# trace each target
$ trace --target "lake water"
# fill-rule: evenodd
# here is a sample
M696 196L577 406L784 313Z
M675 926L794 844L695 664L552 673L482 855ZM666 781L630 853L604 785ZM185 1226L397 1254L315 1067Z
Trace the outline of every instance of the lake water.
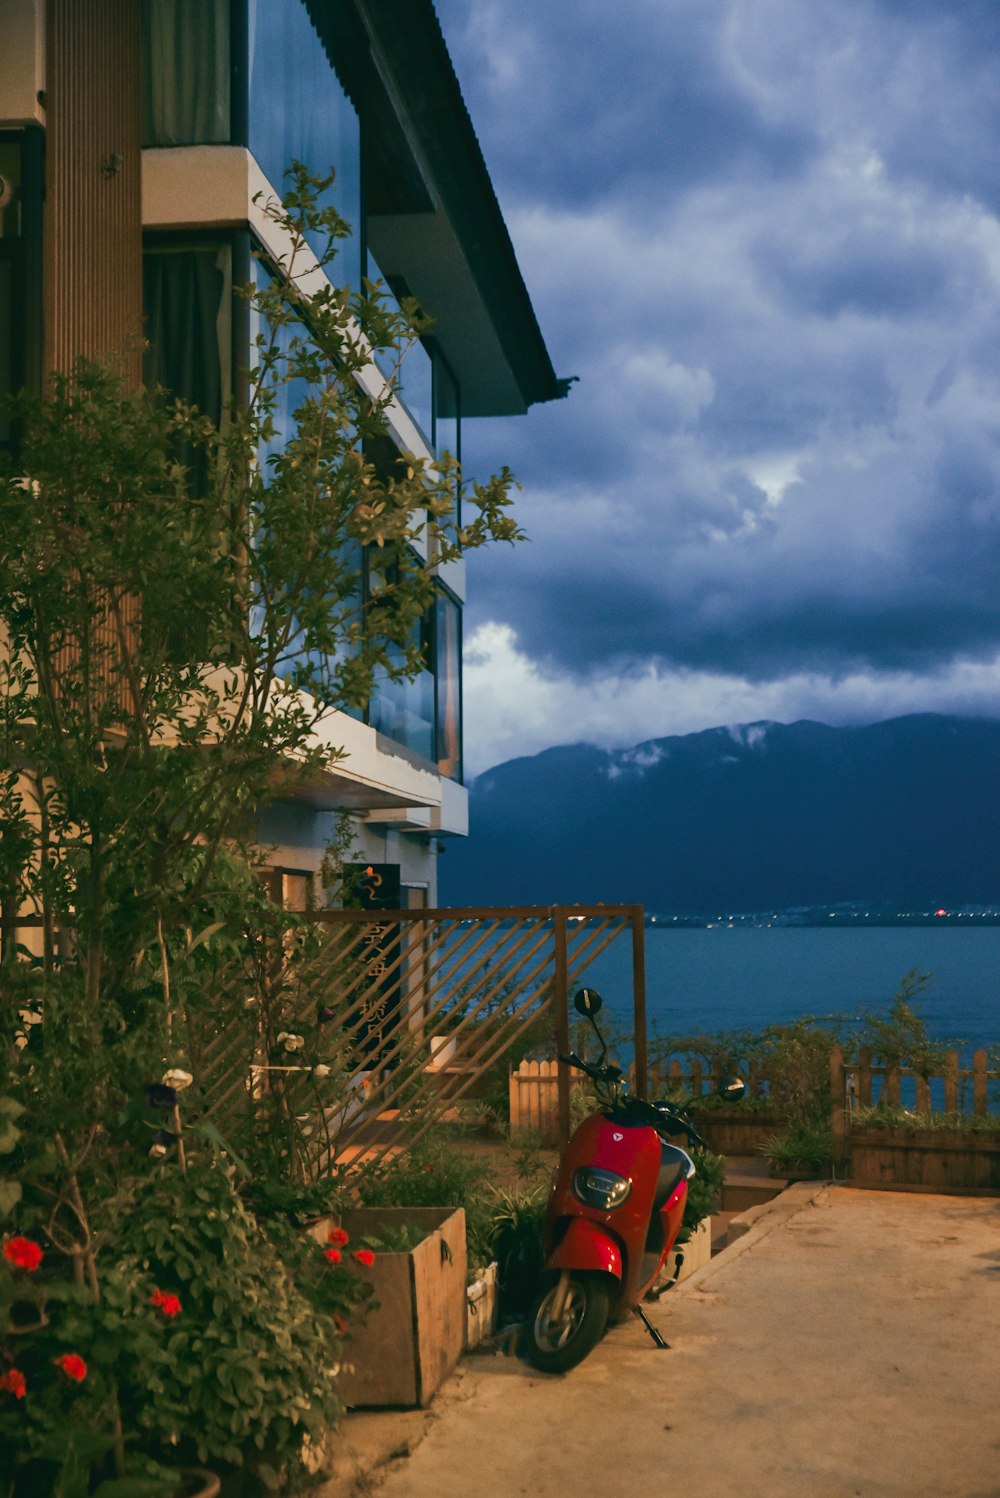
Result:
M863 1010L887 1008L904 974L913 969L933 975L917 1007L935 1040L964 1040L970 1047L1000 1045L1000 927L963 928L950 926L835 929L803 927L680 929L645 928L648 1034L675 1035L761 1027L805 1015L853 1017ZM587 970L587 981L601 992L610 1016L631 1029L631 950L623 936Z

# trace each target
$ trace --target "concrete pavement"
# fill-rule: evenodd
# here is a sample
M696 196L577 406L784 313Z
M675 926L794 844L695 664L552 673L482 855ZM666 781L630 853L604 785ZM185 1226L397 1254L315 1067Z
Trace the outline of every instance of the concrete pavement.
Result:
M1000 1200L861 1191L811 1185L791 1188L735 1243L650 1311L673 1347L659 1352L635 1319L612 1329L586 1362L565 1377L543 1378L515 1357L467 1357L427 1412L350 1417L335 1480L323 1489L326 1498L378 1491L380 1498L615 1498L622 1493L682 1493L717 1498L1000 1498ZM366 1459L365 1422L382 1454L399 1453L373 1471ZM387 1420L397 1421L398 1441L386 1440Z

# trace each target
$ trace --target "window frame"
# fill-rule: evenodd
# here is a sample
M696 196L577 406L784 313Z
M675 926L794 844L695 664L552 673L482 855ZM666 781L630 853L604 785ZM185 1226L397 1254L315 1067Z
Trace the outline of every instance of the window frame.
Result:
M144 231L142 241L143 259L149 254L229 248L231 257L230 351L229 388L236 401L246 402L248 391L249 351L249 308L245 299L236 294L236 287L249 281L250 249L250 229L246 226L227 229L158 229ZM149 338L145 306L143 312L144 336ZM220 389L220 406L225 407Z
M42 307L43 264L44 132L39 126L28 126L0 129L0 143L17 146L20 151L20 184L21 216L19 233L13 238L0 238L0 258L11 265L11 340L10 394L26 389L36 393L41 390L44 353L44 332ZM20 422L11 420L9 438L0 440L0 452L17 455L21 439Z

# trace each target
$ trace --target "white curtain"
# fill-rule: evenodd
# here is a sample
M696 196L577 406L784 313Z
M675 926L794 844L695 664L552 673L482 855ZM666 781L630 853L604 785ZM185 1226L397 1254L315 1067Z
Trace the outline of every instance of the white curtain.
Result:
M164 146L230 142L230 0L143 0L143 140L145 145Z

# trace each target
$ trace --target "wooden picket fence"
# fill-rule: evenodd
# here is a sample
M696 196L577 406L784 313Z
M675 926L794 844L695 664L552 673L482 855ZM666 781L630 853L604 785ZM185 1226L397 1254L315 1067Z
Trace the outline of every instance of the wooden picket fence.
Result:
M837 1046L832 1055L832 1075L835 1099L850 1110L860 1107L867 1107L880 1100L892 1106L905 1106L920 1114L929 1115L932 1111L932 1091L940 1091L945 1113L967 1113L971 1094L971 1113L985 1117L990 1111L990 1082L998 1080L1000 1073L989 1071L987 1053L980 1048L972 1055L970 1067L961 1067L958 1052L947 1051L942 1071L926 1077L908 1067L887 1067L874 1064L870 1048L861 1048L854 1060L845 1057Z
M886 1067L875 1064L867 1047L846 1058L838 1045L830 1052L831 1108L835 1164L842 1168L849 1161L852 1119L858 1111L880 1101L910 1109L916 1116L929 1116L933 1111L982 1117L995 1115L1000 1129L1000 1072L989 1070L987 1053L982 1048L973 1054L970 1065L962 1067L957 1051L947 1052L941 1073L926 1077L908 1067ZM557 1109L559 1065L555 1060L523 1061L509 1078L511 1137L516 1140L532 1135L545 1143L557 1143L559 1137ZM706 1113L698 1123L719 1153L754 1153L766 1135L781 1129L781 1116L745 1114L739 1131L740 1114ZM685 1065L677 1058L669 1062L649 1066L647 1096L654 1097L668 1091L696 1097L716 1090L720 1079L696 1059ZM749 1095L759 1097L766 1089L766 1079L756 1074L747 1080ZM634 1066L630 1078L634 1090L636 1083ZM981 1139L976 1147L988 1148Z
M941 1072L925 1076L908 1067L873 1065L871 1050L862 1047L855 1057L845 1055L838 1045L831 1051L831 1119L834 1165L848 1170L852 1178L858 1174L859 1146L866 1131L859 1131L854 1122L860 1110L881 1102L907 1109L915 1115L913 1128L919 1131L919 1119L935 1112L983 1118L994 1117L1000 1131L1000 1071L990 1070L986 1051L980 1048L973 1054L970 1066L962 1067L957 1051L947 1051ZM940 1130L937 1142L954 1150L960 1141L970 1153L1000 1153L998 1146L983 1135L970 1134L963 1140L959 1129L950 1143ZM894 1139L887 1135L880 1141L883 1151L900 1151L906 1144L904 1131ZM1000 1164L990 1166L981 1184L1000 1184ZM936 1185L947 1190L952 1183L943 1175ZM892 1184L890 1171L881 1184Z
M545 1144L556 1145L559 1141L558 1090L559 1063L554 1060L524 1060L511 1073L509 1079L510 1133L512 1140L520 1141L529 1136L536 1136Z
M552 1060L524 1060L509 1075L510 1130L513 1141L537 1136L545 1145L559 1143L558 1094L559 1062ZM672 1090L688 1097L716 1090L719 1078L695 1060L686 1071L678 1059L663 1065L655 1063L648 1068L648 1084L644 1094L654 1098ZM629 1069L629 1081L632 1091L636 1089L636 1069L634 1062Z

